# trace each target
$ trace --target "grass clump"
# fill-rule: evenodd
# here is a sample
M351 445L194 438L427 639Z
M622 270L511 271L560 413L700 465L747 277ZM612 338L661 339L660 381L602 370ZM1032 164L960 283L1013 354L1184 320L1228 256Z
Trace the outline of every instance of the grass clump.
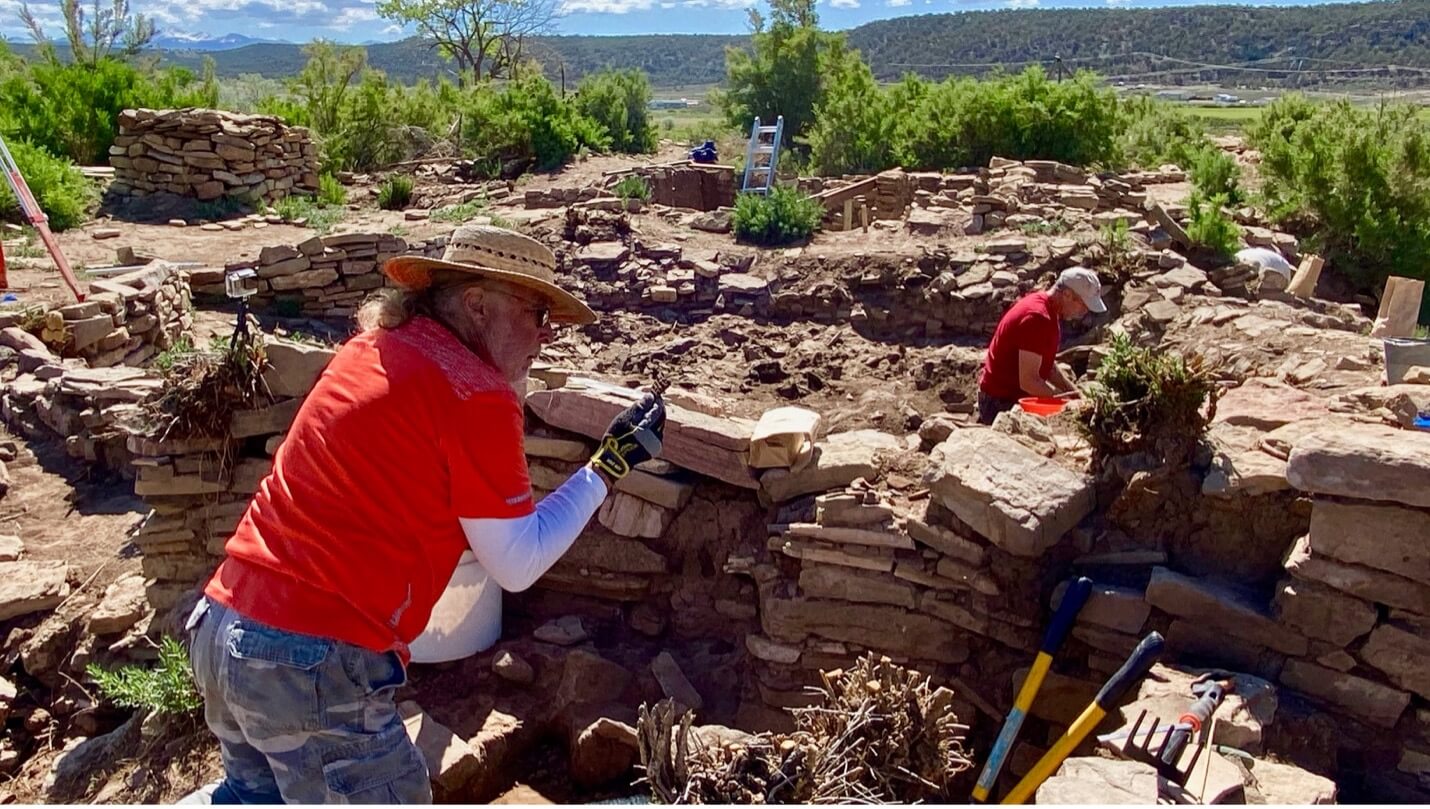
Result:
M647 179L635 174L625 176L612 187L612 193L623 200L638 199L647 203L651 197L651 189Z
M485 208L484 202L477 200L472 200L467 202L443 207L433 211L429 217L429 221L443 223L463 223L469 221L482 212Z
M411 200L414 186L413 179L406 175L391 175L380 188L377 200L380 208L386 210L401 210L406 208Z
M761 245L781 245L804 239L811 235L819 225L824 215L824 208L820 202L792 187L778 185L766 194L743 193L738 196L732 218L732 228L739 239Z
M343 217L345 210L342 206L323 205L316 202L310 197L299 195L290 195L277 202L274 207L278 214L288 222L295 223L301 220L308 226L320 234L328 233Z
M1081 428L1099 458L1149 451L1166 464L1184 462L1204 435L1214 415L1218 389L1211 373L1198 358L1187 359L1155 349L1136 347L1126 334L1113 334L1108 353L1097 368L1097 379L1084 390L1086 405L1079 412Z
M184 715L199 711L203 703L195 685L187 654L181 644L172 637L165 636L160 643L158 663L151 669L130 664L111 671L93 663L86 667L86 672L97 684L102 695L119 706L146 710L160 714Z
M318 204L325 206L342 206L346 204L347 191L338 179L330 174L325 174L320 177L318 196Z

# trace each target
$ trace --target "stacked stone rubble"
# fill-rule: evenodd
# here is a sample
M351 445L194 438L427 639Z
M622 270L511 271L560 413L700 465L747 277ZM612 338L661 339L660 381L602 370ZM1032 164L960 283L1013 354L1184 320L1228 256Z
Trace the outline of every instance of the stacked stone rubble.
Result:
M61 438L72 456L124 473L129 470L129 457L121 430L137 422L141 406L159 393L159 377L144 369L157 353L169 348L192 328L192 316L187 273L158 262L129 274L92 282L86 301L57 307L35 318L19 313L0 315L0 344L15 352L19 374L6 385L2 413L7 422L28 436ZM37 333L27 332L19 325L22 319Z
M148 600L158 613L171 607L216 567L223 554L223 544L236 528L250 498L272 468L273 456L308 391L335 352L331 349L270 339L264 345L269 364L262 377L271 399L258 409L235 412L226 437L160 438L132 429L125 440L136 471L135 490L152 508L133 539L143 554L142 566L147 582Z
M276 201L293 193L315 194L318 189L318 149L306 128L285 126L277 117L240 114L217 110L187 108L176 110L127 109L119 115L119 131L110 152L110 164L116 169L110 192L135 196L166 192L207 201L227 197L248 201Z
M272 306L306 316L340 318L351 317L365 298L389 283L379 267L389 258L405 254L439 255L445 243L445 237L410 244L403 238L388 234L357 232L313 237L296 245L273 245L263 248L256 259L232 262L221 268L208 268L191 271L192 293L209 300L220 300L225 294L224 277L226 273L242 270L255 270L258 276L257 294L250 299L250 305L261 307Z

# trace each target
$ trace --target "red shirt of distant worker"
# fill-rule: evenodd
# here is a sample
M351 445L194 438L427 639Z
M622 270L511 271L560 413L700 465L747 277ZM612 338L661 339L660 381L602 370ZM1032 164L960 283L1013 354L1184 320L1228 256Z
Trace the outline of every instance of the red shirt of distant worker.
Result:
M1089 313L1107 312L1101 297L1101 285L1096 273L1078 266L1063 271L1048 290L1030 293L1019 300L1004 314L989 345L979 381L978 418L980 424L991 424L999 413L1012 409L1019 398L1031 396L1069 398L1077 397L1076 387L1057 366L1055 360L1061 337L1060 320L1077 320Z

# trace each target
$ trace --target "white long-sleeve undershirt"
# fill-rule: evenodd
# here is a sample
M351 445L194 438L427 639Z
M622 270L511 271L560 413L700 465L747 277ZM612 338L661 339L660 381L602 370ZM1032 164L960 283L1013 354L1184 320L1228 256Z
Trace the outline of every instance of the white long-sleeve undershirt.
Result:
M534 513L520 518L501 519L483 518L460 518L460 524L478 562L503 590L517 592L527 589L545 573L571 546L607 495L607 485L591 467L583 467L538 503Z

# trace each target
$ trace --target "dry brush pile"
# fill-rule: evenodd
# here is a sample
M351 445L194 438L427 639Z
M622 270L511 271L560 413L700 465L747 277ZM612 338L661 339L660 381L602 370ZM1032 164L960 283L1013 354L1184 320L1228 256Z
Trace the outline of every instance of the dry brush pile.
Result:
M797 730L789 734L762 734L739 741L707 742L692 728L693 714L678 716L670 699L641 710L638 731L641 758L655 802L692 804L901 803L956 800L961 794L958 776L972 767L963 745L966 728L953 711L954 692L930 686L929 677L894 664L889 658L866 654L851 669L822 672L816 705L793 710Z

